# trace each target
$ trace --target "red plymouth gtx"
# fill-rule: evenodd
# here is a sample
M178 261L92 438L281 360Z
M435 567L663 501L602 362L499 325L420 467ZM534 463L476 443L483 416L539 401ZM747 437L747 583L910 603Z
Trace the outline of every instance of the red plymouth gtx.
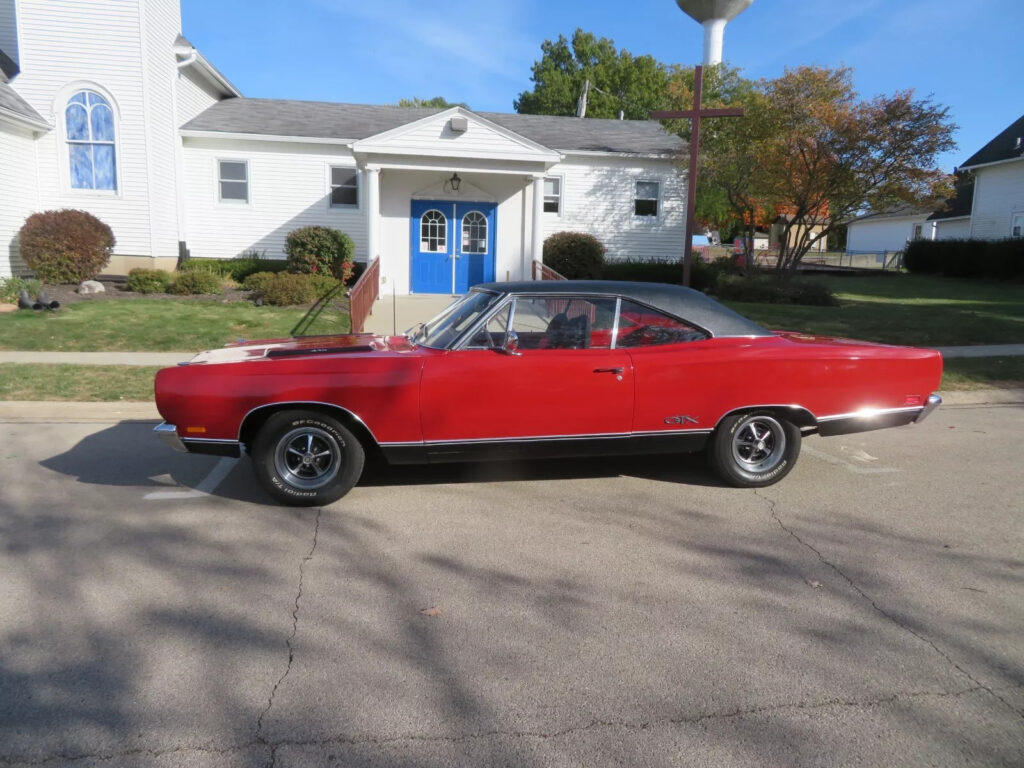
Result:
M726 483L742 487L766 486L780 480L795 466L803 436L844 434L920 422L942 401L933 392L939 385L943 361L937 351L769 331L698 292L678 286L600 281L541 281L479 284L434 319L402 336L336 335L244 342L201 353L185 364L157 372L156 404L165 421L155 431L176 449L238 457L244 446L266 491L280 503L317 506L339 499L358 482L368 452L395 464L566 456L707 451L711 464Z

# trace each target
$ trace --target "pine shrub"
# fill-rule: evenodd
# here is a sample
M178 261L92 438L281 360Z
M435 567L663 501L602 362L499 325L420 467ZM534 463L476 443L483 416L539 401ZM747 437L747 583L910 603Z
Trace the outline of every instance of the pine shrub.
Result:
M310 304L339 283L338 279L325 275L286 273L257 273L247 278L243 285L245 289L253 292L253 299L260 298L267 304L278 306L289 306Z
M288 262L282 259L268 259L263 252L248 251L245 255L231 259L190 258L182 261L178 268L180 272L196 271L205 271L212 272L222 277L241 283L250 275L261 272L278 272L287 270L289 266Z
M178 272L169 286L168 292L180 295L218 295L222 293L222 278L217 274L205 271Z
M156 293L166 293L172 280L172 275L164 270L137 268L131 270L128 275L126 285L128 291L145 294Z
M561 232L549 236L545 241L543 247L543 263L568 279L600 279L605 265L605 246L593 235L577 232Z
M76 284L95 277L109 262L115 242L111 228L87 211L64 209L37 213L29 216L19 233L19 244L22 257L40 281L51 284Z

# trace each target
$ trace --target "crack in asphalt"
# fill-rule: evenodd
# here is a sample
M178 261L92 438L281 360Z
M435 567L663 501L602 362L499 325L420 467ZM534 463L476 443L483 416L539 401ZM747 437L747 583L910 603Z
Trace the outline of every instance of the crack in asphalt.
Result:
M696 713L677 717L668 717L637 721L592 719L587 723L577 726L549 731L527 730L492 730L446 736L415 734L358 737L341 735L304 740L282 740L274 742L258 739L251 742L222 748L203 746L181 745L163 750L133 749L119 752L75 755L55 755L35 760L0 759L0 766L36 766L60 760L68 762L88 759L104 761L141 755L156 757L187 751L220 754L231 754L258 747L269 747L274 757L281 747L311 747L333 745L384 745L408 742L450 743L454 744L497 737L553 739L604 728L617 728L633 731L644 731L661 726L691 725L711 721L725 720L785 711L814 711L832 708L856 708L863 709L923 698L954 698L981 691L991 693L991 689L981 684L955 691L918 691L896 692L886 696L862 700L831 698L808 702L803 701L761 705L715 712ZM1022 686L1007 686L998 690L1014 690Z
M978 687L984 690L1021 718L1024 719L1024 714L996 692L997 689L985 685L955 661L934 642L883 608L849 576L839 567L827 559L818 549L803 539L783 522L777 513L777 502L755 490L755 495L765 501L769 507L769 514L781 529L802 546L814 553L820 561L838 575L859 595L871 605L874 610L899 627L930 647L950 665Z
M272 707L277 690L289 674L294 660L294 641L297 635L300 605L302 595L305 565L311 560L317 547L319 528L323 509L318 507L315 523L311 548L299 563L299 573L298 584L292 614L293 622L292 631L286 642L288 653L288 659L286 668L271 690L266 706L257 719L256 728L256 742L270 748L269 764L270 768L275 766L277 749L275 745L264 738L262 734L264 719Z

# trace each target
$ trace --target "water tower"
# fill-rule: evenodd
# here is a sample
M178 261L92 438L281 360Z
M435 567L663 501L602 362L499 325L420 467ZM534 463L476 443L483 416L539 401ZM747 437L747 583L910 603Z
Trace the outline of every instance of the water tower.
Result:
M676 0L678 7L688 15L704 26L704 51L703 64L707 66L721 63L724 29L727 23L752 4L753 0Z

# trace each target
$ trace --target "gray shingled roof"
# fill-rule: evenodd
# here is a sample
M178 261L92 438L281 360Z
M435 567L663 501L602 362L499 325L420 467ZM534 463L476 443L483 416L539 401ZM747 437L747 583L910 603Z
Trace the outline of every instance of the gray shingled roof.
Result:
M1019 159L1024 156L1024 115L1013 123L962 164L961 168L964 169L1004 160Z
M325 138L347 140L360 140L443 111L436 108L412 108L355 104L243 98L220 101L183 126L184 130ZM658 122L650 121L627 121L482 112L474 112L479 116L551 149L566 151L597 151L619 153L670 154L682 151L686 145L677 135L667 133Z
M943 207L928 217L928 221L933 221L961 217L970 216L972 212L974 189L974 180L956 185L953 197L946 200Z
M11 86L5 83L0 83L0 109L12 113L16 116L21 117L31 122L42 125L48 125L45 119L30 105L18 94L14 90Z
M879 220L897 218L925 216L934 210L930 207L923 207L906 204L897 206L878 212L870 212L848 222L850 224L857 223L868 220Z

